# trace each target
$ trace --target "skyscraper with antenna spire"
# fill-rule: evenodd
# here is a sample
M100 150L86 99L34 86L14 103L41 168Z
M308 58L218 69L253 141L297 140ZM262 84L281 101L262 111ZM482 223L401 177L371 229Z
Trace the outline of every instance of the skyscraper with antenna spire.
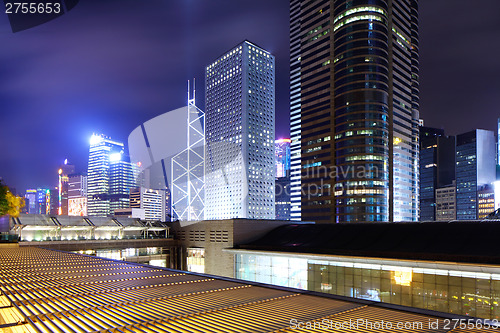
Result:
M196 98L195 79L193 79L193 90L191 95L190 80L187 84L188 89L187 94L187 139L186 148L177 154L172 159L171 176L172 186L172 211L174 219L187 221L196 220L203 220L205 217L205 130L205 113L196 106Z

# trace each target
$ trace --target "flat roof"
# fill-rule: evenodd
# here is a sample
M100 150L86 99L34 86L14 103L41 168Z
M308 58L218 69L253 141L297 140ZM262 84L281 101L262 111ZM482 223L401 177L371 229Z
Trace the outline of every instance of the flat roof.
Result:
M425 260L483 264L500 264L500 248L499 244L500 230L500 221L454 221L452 222L420 222L398 223L350 223L328 224L291 224L277 227L259 239L247 244L238 244L235 248L240 249L337 255L412 260Z
M340 332L334 327L348 322L357 322L357 326L346 327L342 332L366 332L370 326L383 321L394 326L406 323L411 326L399 328L396 332L444 332L445 318L449 315L380 303L278 287L243 281L131 263L70 253L37 248L7 247L0 250L0 280L1 284L0 309L0 328L9 329L13 332L204 332L306 332L308 326L316 325L317 331ZM428 328L429 323L436 323L440 328ZM473 330L460 330L460 332L473 332ZM381 332L388 331L383 329L374 329Z

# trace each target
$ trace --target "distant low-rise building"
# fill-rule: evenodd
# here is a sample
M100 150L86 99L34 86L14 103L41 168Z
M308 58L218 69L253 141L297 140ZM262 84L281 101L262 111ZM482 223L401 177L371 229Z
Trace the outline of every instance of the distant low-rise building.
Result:
M450 221L456 219L456 185L454 181L452 184L436 189L436 221Z
M487 217L487 216L495 211L495 199L494 186L487 184L489 185L483 185L478 188L478 218L483 219Z
M130 194L130 209L140 209L144 210L144 215L143 219L150 220L158 220L162 222L166 221L166 190L151 189L140 187L131 189Z
M495 180L496 176L495 171L495 137L492 131L478 129L457 136L456 147L456 164L457 204L457 220L473 220L479 218L478 190L483 186L492 184Z

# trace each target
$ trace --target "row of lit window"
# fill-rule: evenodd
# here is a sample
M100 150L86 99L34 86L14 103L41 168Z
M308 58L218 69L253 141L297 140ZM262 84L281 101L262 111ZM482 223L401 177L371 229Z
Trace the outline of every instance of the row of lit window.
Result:
M334 20L334 24L343 18L352 14L354 14L360 12L377 12L384 15L385 16L387 16L386 12L382 9L378 7L370 6L365 6L361 7L357 7L352 9L347 10L344 12L338 15Z
M358 16L355 16L344 20L339 23L334 27L334 31L336 31L340 28L350 23L362 20L374 20L379 21L385 23L385 20L379 16L375 15L362 15Z
M242 52L242 46L240 46L229 52L221 58L217 60L206 68L207 71L214 67L221 62L226 59L238 53L239 54L243 53Z

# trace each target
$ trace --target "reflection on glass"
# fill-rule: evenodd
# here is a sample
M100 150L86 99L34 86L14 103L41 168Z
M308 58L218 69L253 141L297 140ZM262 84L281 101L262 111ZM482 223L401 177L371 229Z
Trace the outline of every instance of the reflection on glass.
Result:
M143 263L149 264L153 266L166 267L167 263L167 252L161 247L151 247L147 248L137 248L115 249L102 249L86 250L74 251L77 253L96 256L99 257L116 260L120 260Z
M188 271L200 273L204 273L205 271L205 249L203 248L188 248L187 251L187 267Z
M280 256L237 254L235 258L236 278L241 279L340 295L452 313L467 315L481 318L500 319L500 274L496 274L493 269L486 268L481 272L465 271L370 264L329 260L319 260L303 259ZM493 273L485 273L489 269Z

